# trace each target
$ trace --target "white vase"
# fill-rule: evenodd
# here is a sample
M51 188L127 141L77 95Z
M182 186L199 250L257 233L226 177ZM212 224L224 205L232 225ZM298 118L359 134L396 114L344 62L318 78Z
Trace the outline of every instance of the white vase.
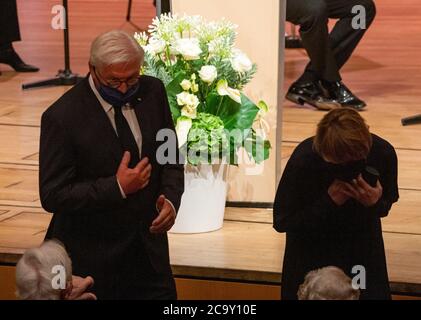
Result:
M213 165L185 166L185 189L175 223L170 232L173 233L200 233L214 231L222 228L223 224L227 191L227 187L226 178L228 165L224 164Z

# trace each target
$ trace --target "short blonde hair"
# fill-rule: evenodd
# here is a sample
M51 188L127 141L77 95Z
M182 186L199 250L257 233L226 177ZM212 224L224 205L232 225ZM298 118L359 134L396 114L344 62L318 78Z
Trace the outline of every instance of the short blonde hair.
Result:
M304 283L300 285L297 295L299 300L358 300L360 294L359 290L353 288L351 279L339 268L332 266L322 268L312 271L307 274L305 278Z
M122 63L129 63L137 60L141 66L143 64L144 56L144 51L134 38L134 37L123 31L119 30L113 30L102 34L95 38L91 45L90 56L90 64L100 70L111 65Z
M71 261L63 245L58 240L50 240L45 242L39 247L26 250L16 267L16 275L17 297L23 300L59 300L61 297L62 290L53 288L53 279L57 274L53 272L53 267L60 266L64 267L66 278L66 286L72 279L72 268Z
M313 148L319 155L334 162L339 163L363 159L367 157L372 145L372 137L365 121L358 112L350 108L339 108L331 111L325 115L318 125L316 135L313 142Z

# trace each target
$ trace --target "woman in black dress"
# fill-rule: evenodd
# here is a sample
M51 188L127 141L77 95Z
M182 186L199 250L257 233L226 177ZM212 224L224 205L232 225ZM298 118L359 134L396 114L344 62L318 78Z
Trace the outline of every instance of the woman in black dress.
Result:
M330 111L319 123L316 136L307 139L298 145L287 164L278 188L274 205L274 228L279 232L286 232L286 244L282 276L282 299L297 299L298 288L308 271L327 266L337 266L352 278L356 279L361 291L361 299L390 299L390 292L380 218L387 216L392 204L398 200L397 171L397 157L393 146L382 138L370 133L364 119L355 111L346 107ZM377 169L380 177L374 180L370 186L361 175L367 166ZM364 175L366 180L370 180L368 175Z

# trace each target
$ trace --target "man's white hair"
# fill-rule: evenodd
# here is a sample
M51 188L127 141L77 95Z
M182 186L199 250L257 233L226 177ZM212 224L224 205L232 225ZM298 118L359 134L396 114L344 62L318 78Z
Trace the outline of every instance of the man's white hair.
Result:
M304 283L300 285L298 292L298 299L301 300L359 300L360 291L352 287L352 280L339 268L332 266L322 268L312 271L306 275Z
M55 240L50 240L45 242L39 247L26 250L22 257L19 261L16 268L16 282L17 290L16 294L18 298L25 300L59 300L61 297L62 289L54 289L53 280L58 274L53 272L53 267L59 266L64 268L66 277L65 286L67 286L67 282L72 281L72 268L71 261L63 245L59 242Z
M141 66L143 63L144 55L144 51L134 38L134 37L123 31L119 30L113 30L100 35L91 43L90 60L90 64L96 68L101 69L115 64L124 63L129 63L137 60Z

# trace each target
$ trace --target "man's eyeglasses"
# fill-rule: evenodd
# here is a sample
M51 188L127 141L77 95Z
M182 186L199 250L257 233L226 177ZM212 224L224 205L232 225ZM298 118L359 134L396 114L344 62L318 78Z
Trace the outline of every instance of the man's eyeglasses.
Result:
M124 83L129 87L136 85L138 83L140 76L140 75L133 77L123 81L118 79L114 79L106 81L101 77L99 75L95 68L94 67L94 71L97 77L108 86L112 88L117 89Z

